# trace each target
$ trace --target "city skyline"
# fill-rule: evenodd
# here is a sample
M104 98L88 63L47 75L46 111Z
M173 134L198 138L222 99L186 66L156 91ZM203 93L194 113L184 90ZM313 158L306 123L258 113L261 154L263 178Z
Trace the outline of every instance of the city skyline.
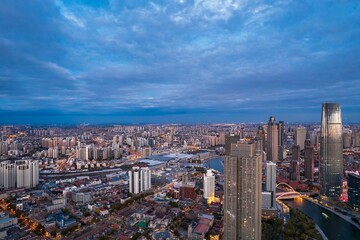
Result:
M108 123L159 122L193 123L208 122L212 123L241 121L248 122L264 121L271 115L286 121L320 122L319 106L324 102L337 102L341 104L343 113L343 122L350 122L360 118L360 111L358 90L360 75L357 59L360 54L359 41L359 26L353 23L360 22L359 3L302 3L295 1L286 1L271 3L264 1L179 1L161 3L130 1L119 3L112 1L99 1L88 3L81 1L1 1L0 6L0 40L0 124L22 124L26 123L45 124L59 123L74 124L85 122L96 124Z

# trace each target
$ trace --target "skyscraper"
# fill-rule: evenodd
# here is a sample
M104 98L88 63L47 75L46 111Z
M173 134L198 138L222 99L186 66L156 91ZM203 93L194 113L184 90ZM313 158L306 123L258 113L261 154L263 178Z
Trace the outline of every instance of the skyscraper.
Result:
M290 162L290 180L293 181L300 181L300 146L298 145L294 145L292 148L292 158Z
M214 196L215 192L215 177L211 169L206 171L208 172L207 173L203 175L203 196L206 200L207 199L210 197Z
M225 182L224 186L225 190L224 201L224 235L225 239L250 239L261 240L261 160L260 153L256 151L256 144L252 142L250 143L243 141L233 142L232 139L239 139L239 137L228 137L226 145L229 149L225 149L227 153L224 164Z
M276 162L278 159L278 126L275 121L275 117L273 116L271 116L268 123L267 134L267 160L269 161Z
M321 189L320 193L331 198L337 198L340 196L342 188L343 172L343 160L342 149L343 145L342 140L342 124L341 109L339 104L335 103L324 103L322 106L321 129L320 142L320 177Z
M305 127L297 127L295 130L295 145L299 145L300 146L300 150L303 150L304 148L304 143L306 139L306 137L307 131Z
M276 164L272 162L268 162L266 165L266 191L272 192L271 193L271 206L272 208L275 207L276 199Z
M278 156L279 160L283 160L285 140L284 139L284 123L283 121L279 121L278 126Z
M311 146L311 141L312 140L309 139L305 140L305 144L304 159L304 174L305 178L309 179L310 181L314 181L314 149L312 145Z

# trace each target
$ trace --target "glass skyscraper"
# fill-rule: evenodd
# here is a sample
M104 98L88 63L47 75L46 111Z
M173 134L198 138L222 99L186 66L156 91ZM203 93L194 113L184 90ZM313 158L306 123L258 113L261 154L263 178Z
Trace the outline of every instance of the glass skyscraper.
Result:
M320 194L334 199L339 197L341 193L342 188L343 172L343 157L342 150L343 146L342 139L342 124L341 109L339 104L335 103L323 103L322 108L321 126L320 147L320 181L321 187Z

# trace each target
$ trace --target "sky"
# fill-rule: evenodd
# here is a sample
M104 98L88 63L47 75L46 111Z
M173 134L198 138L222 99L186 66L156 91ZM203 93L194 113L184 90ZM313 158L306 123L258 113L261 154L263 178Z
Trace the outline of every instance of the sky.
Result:
M336 102L342 105L343 122L360 122L360 2L356 0L318 1L281 0L277 1L245 0L172 0L167 1L129 0L55 0L0 0L0 124L46 123L165 123L266 122L271 114L277 119L292 122L320 122L322 102Z

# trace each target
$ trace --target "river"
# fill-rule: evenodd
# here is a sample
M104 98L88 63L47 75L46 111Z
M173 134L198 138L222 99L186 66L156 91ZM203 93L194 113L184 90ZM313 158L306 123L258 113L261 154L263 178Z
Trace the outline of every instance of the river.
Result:
M210 159L205 163L207 164L205 164L207 168L215 169L216 170L223 174L224 172L224 168L221 162L224 158L222 157L218 157Z
M351 240L360 239L360 230L340 217L333 213L305 199L299 199L295 200L287 200L283 202L287 203L290 207L297 208L314 220L314 221L322 230L329 240ZM217 157L207 161L206 165L208 168L212 168L222 173L224 172L224 168L221 162L223 159L223 157ZM327 219L322 213L325 213L328 217Z
M292 200L287 200L283 203L287 203L290 207L299 209L313 220L322 230L329 240L339 240L337 239L346 240L359 239L360 234L360 230L340 217L333 213L323 208L312 202L305 199L296 199ZM323 213L327 215L329 217L324 217Z

